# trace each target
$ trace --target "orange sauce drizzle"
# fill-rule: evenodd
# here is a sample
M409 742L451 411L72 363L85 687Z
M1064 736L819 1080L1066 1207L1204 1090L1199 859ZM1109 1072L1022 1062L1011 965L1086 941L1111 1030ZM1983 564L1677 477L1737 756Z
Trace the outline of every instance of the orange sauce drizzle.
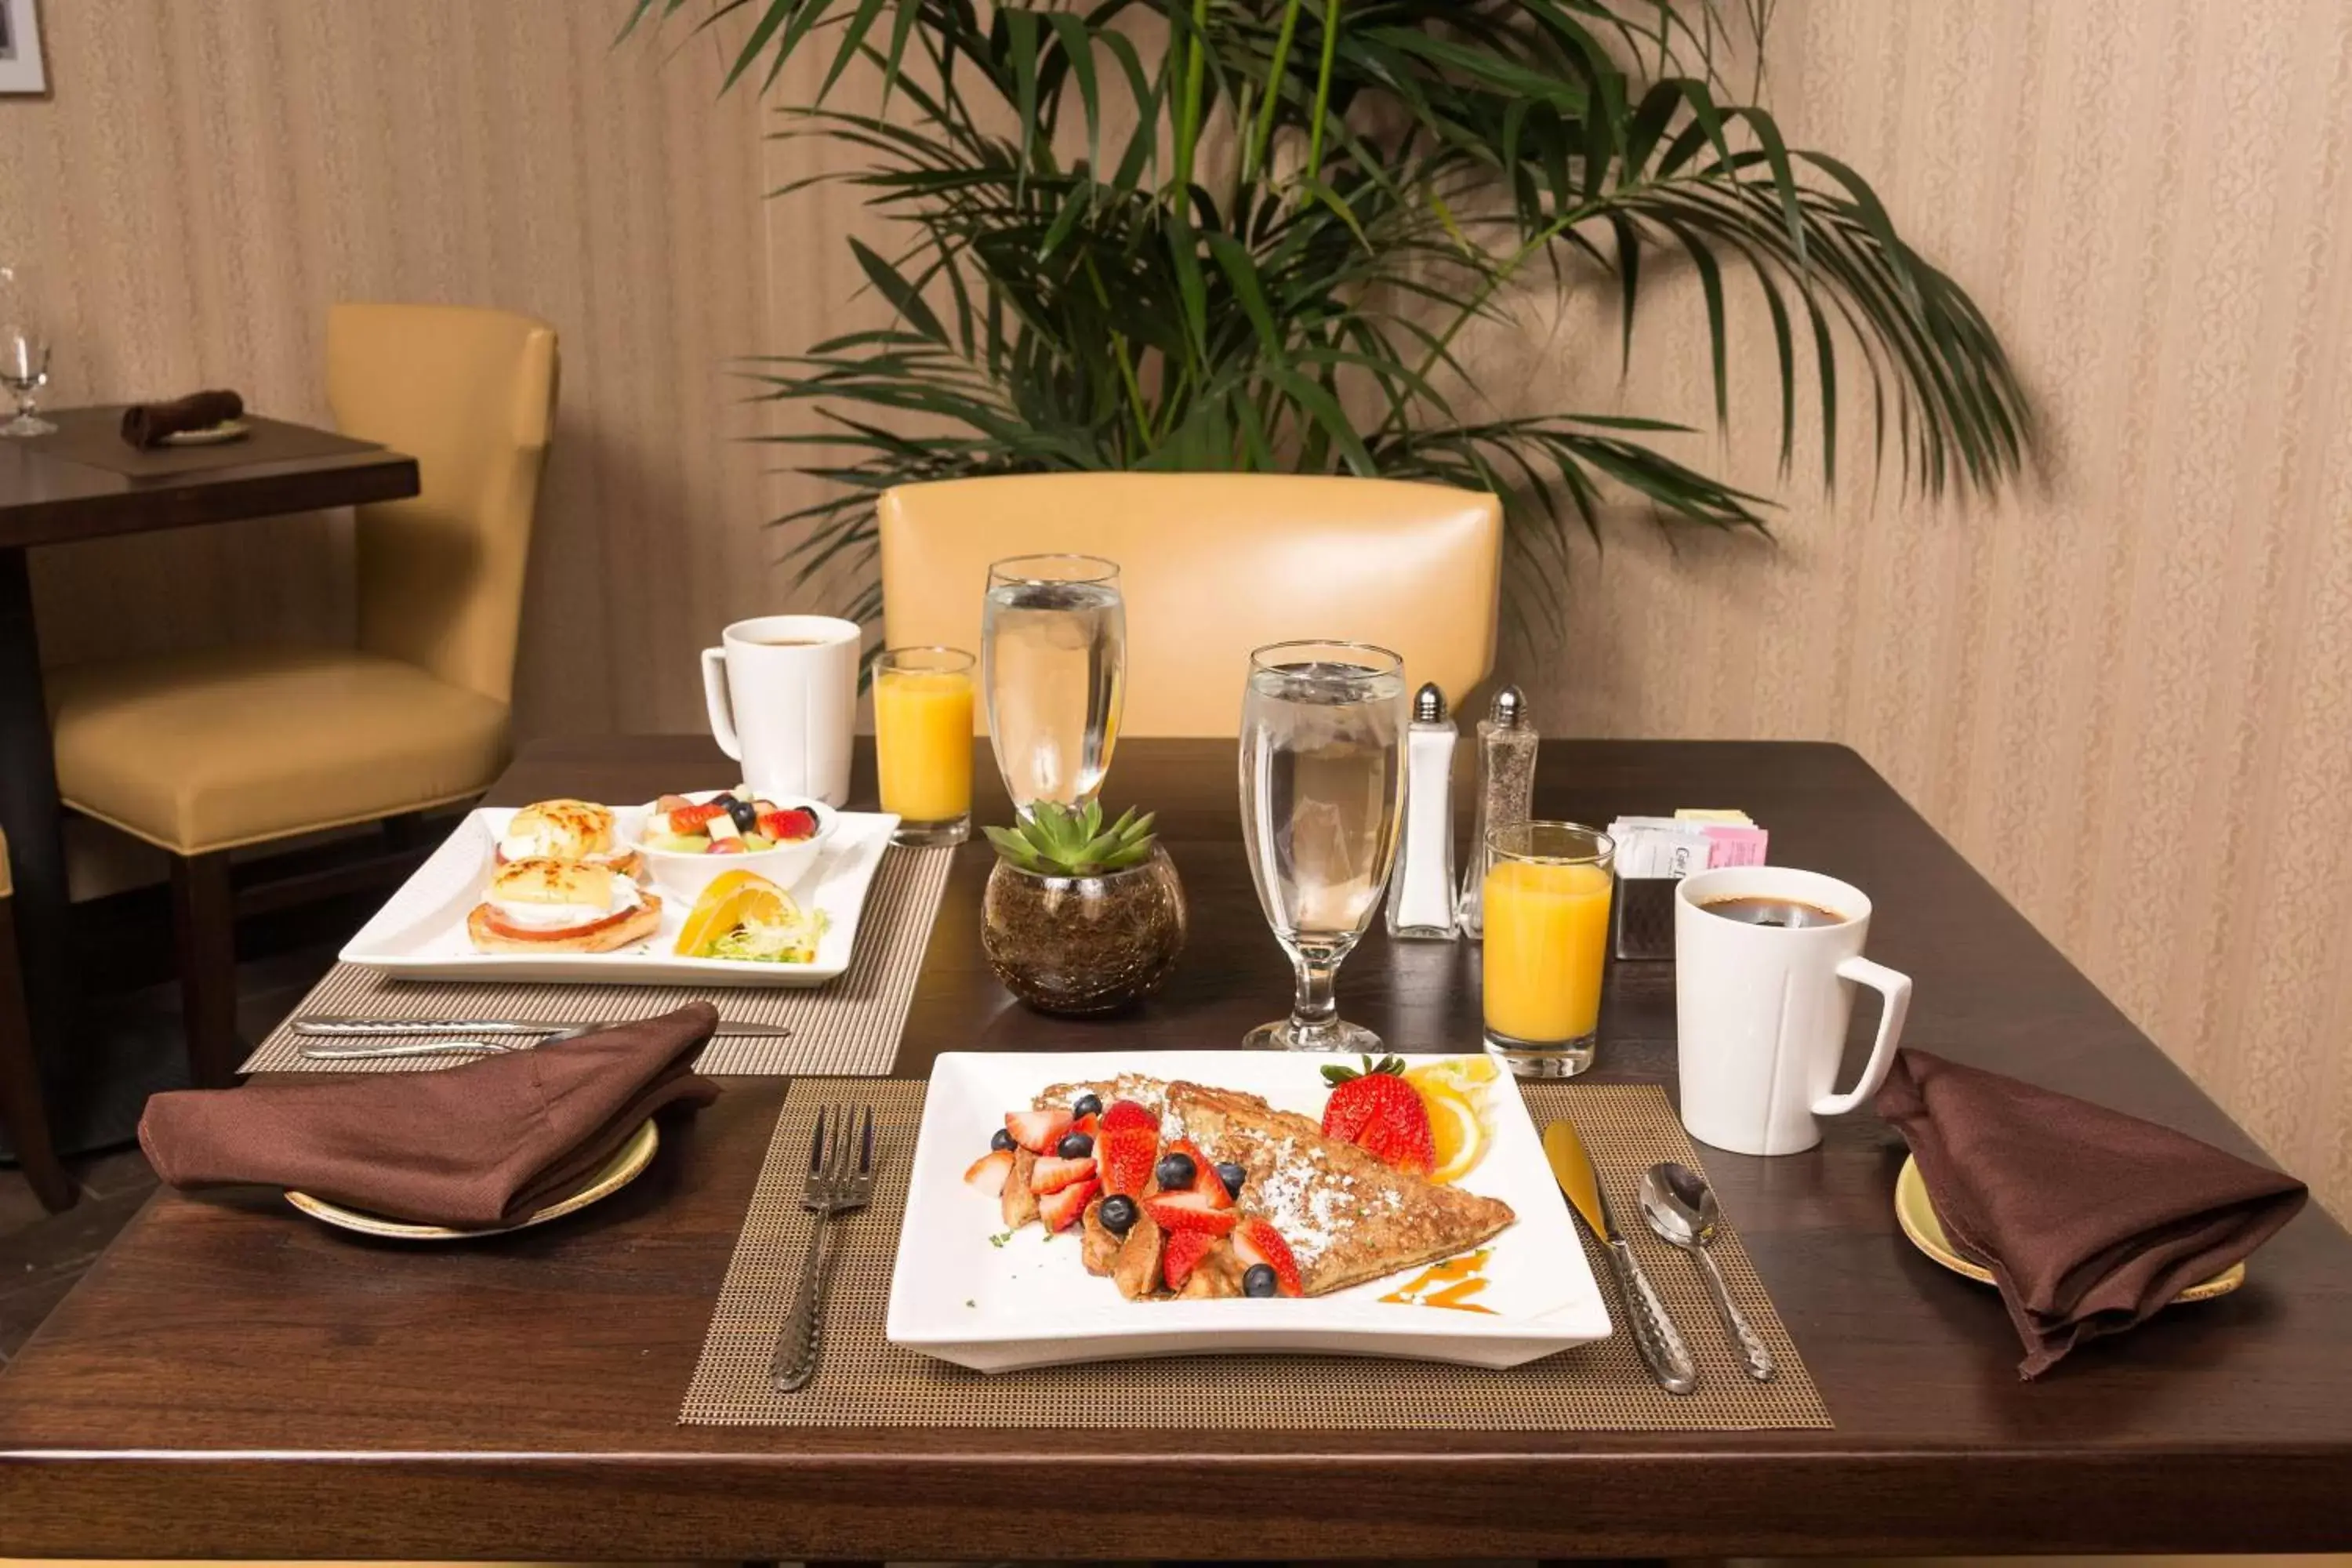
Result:
M1488 1247L1433 1265L1392 1293L1379 1298L1382 1302L1418 1305L1493 1315L1493 1310L1472 1301L1468 1299L1483 1291L1490 1282L1480 1274L1492 1251Z

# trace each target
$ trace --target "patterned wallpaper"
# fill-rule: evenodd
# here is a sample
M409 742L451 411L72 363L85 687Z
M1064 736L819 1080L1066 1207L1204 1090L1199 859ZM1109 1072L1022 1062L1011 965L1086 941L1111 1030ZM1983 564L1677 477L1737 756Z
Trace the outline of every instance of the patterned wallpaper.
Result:
M1567 647L1508 650L1555 732L1831 737L1856 746L2339 1215L2352 1207L2352 855L2337 825L2352 770L2352 10L2336 0L1780 0L1768 94L1796 138L1843 153L1875 179L1901 225L1985 303L2044 405L2053 442L2047 474L2000 507L1931 507L1854 470L1834 497L1773 473L1769 344L1753 330L1735 340L1734 435L1691 447L1785 502L1777 542L1659 537L1633 523L1579 562ZM535 556L520 700L526 731L698 727L692 651L725 619L797 602L764 521L804 493L740 437L763 426L727 373L733 356L798 346L861 315L840 235L866 220L833 195L758 199L827 153L772 141L749 98L718 98L715 39L611 47L619 0L429 0L362 7L292 0L78 0L45 7L52 99L0 100L0 252L40 278L62 315L57 393L70 402L236 384L267 411L322 416L317 370L326 304L344 297L499 304L546 317L562 333L565 395ZM36 566L51 657L250 637L335 637L349 625L348 549L334 521L305 517L47 552ZM1634 374L1620 384L1608 309L1589 290L1478 346L1480 383L1537 404L1707 416L1696 311L1644 308Z

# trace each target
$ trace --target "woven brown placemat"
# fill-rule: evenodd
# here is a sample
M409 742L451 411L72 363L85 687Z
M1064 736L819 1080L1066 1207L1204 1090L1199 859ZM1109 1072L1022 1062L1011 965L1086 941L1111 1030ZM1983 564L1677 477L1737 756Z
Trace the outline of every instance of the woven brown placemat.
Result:
M788 1026L789 1037L717 1037L699 1054L697 1068L714 1077L802 1074L872 1075L887 1071L895 1056L953 855L952 849L893 847L885 852L859 921L851 965L839 978L819 986L713 988L400 981L356 965L338 963L304 999L296 1014L323 1013L385 1018L499 1017L523 1020L622 1020L652 1016L696 1000L710 1000L726 1018ZM241 1072L435 1071L479 1058L458 1053L345 1061L304 1058L289 1018L243 1063Z
M1831 1426L1828 1412L1736 1234L1727 1223L1714 1248L1733 1293L1779 1363L1776 1379L1759 1385L1740 1370L1691 1262L1643 1231L1633 1243L1700 1363L1700 1389L1690 1396L1668 1396L1650 1379L1611 1296L1618 1333L1507 1372L1391 1361L1371 1377L1346 1358L1253 1354L1095 1363L983 1375L887 1343L883 1324L908 1169L926 1086L907 1079L843 1085L803 1079L790 1089L682 1411L681 1424L833 1427L1133 1428L1169 1427L1314 1431L1382 1430L1418 1425L1475 1430L1728 1430ZM773 1392L767 1370L811 1222L797 1202L818 1106L851 1097L877 1108L880 1173L870 1207L842 1221L825 1314L825 1350L815 1382L794 1394ZM1617 1213L1636 1213L1639 1172L1661 1158L1699 1164L1664 1092L1653 1085L1522 1085L1535 1120L1574 1119ZM1588 1260L1609 1291L1607 1261L1587 1237Z

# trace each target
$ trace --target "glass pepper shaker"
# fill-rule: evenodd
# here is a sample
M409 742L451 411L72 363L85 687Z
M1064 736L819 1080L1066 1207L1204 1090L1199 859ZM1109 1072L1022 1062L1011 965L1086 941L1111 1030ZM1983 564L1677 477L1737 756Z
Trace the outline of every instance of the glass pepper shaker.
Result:
M1493 830L1526 823L1531 816L1532 792L1539 737L1529 717L1525 693L1517 686L1507 686L1494 696L1488 717L1477 725L1478 778L1472 840L1466 856L1456 913L1461 934L1475 941L1483 937L1483 885L1491 859L1487 840Z

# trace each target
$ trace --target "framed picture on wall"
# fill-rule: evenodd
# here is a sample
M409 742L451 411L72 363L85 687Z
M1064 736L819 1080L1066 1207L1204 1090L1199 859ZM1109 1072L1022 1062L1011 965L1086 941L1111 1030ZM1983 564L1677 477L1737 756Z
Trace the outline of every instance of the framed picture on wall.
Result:
M42 94L47 89L35 0L0 0L0 95Z

